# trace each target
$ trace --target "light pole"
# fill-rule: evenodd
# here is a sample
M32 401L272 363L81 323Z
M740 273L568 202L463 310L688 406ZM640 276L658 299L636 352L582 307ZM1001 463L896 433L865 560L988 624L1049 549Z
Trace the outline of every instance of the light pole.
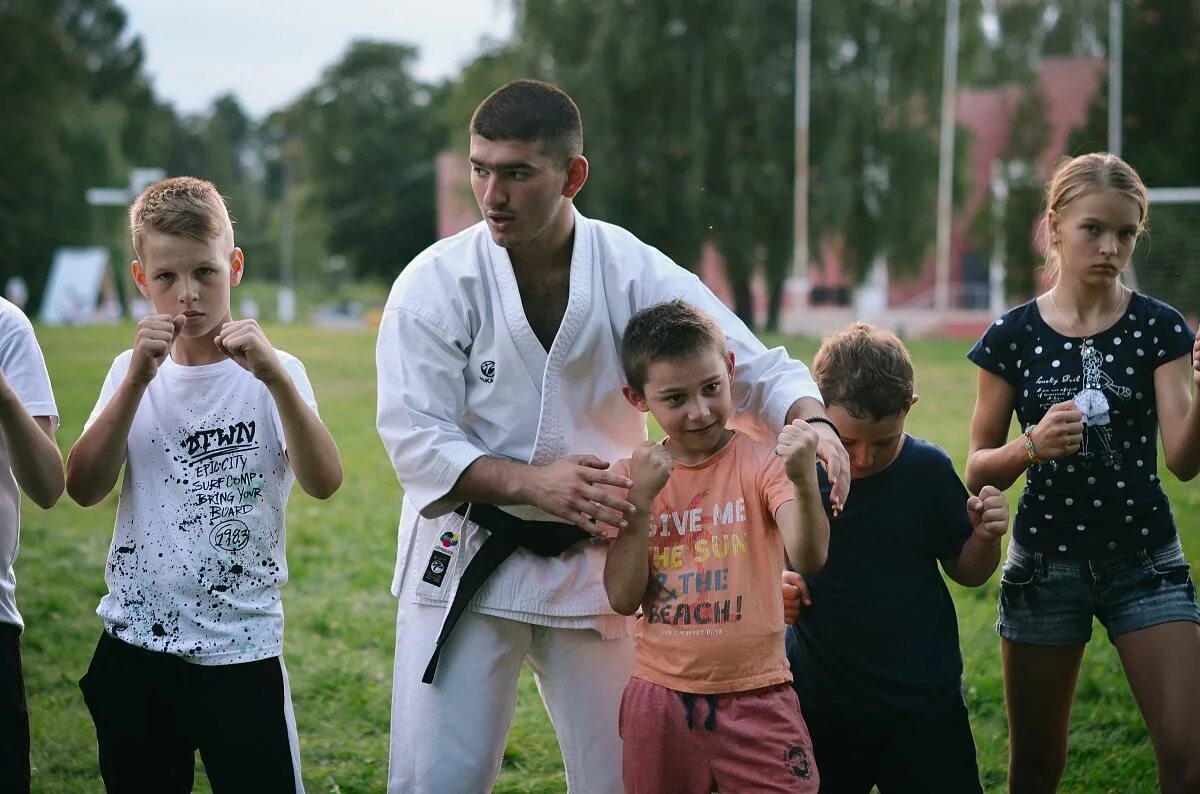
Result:
M1108 90L1108 116L1107 123L1108 151L1116 155L1121 156L1123 141L1122 137L1123 95L1123 0L1109 0ZM1137 290L1138 284L1134 265L1131 261L1123 274L1124 281L1133 289Z
M299 141L294 138L287 138L280 147L279 151L282 173L280 233L280 256L279 289L277 295L277 321L284 324L290 324L295 321L296 307L294 254L295 250L295 227L293 195L293 162L299 151Z
M808 177L811 52L811 0L797 0L797 33L796 37L794 134L795 150L793 225L793 255L791 272L785 284L785 293L791 299L784 303L790 310L782 316L783 331L798 332L802 310L807 306L809 293L808 272L809 253L808 248Z
M1006 206L1009 191L1008 176L1006 165L999 157L991 162L991 189L993 201L993 244L988 273L989 287L989 315L999 316L1004 313L1005 305L1004 285L1006 278L1006 230L1005 226Z
M1111 153L1120 156L1122 147L1122 82L1123 78L1122 67L1123 32L1123 0L1109 0L1108 102L1108 117L1107 121L1108 149Z
M937 219L935 259L935 308L939 314L945 315L950 309L950 258L955 120L955 102L957 90L957 64L959 33L959 0L948 0L944 49L937 206Z

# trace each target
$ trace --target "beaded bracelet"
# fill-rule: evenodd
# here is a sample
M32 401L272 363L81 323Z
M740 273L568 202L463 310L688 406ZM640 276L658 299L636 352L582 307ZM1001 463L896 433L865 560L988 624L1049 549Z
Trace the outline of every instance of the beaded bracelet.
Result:
M1030 465L1042 465L1045 461L1038 453L1032 437L1033 432L1036 428L1038 424L1034 423L1027 426L1023 433L1024 439L1024 444Z

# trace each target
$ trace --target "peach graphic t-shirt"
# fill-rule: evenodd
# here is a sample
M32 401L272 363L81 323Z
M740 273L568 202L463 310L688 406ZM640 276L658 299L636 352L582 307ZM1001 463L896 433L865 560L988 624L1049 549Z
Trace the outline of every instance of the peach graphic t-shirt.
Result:
M737 432L724 448L697 466L678 463L653 506L650 546L651 583L637 625L633 676L679 691L700 694L740 692L787 682L792 678L785 654L781 575L785 567L784 543L773 518L780 505L795 498L794 489L772 444L759 443ZM616 472L628 474L628 459L616 465Z

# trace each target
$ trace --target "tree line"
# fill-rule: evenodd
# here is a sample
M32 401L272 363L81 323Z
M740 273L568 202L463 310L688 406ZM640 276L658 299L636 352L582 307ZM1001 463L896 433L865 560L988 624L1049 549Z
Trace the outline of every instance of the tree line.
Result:
M435 237L434 156L443 149L465 150L470 111L487 92L510 78L529 76L555 81L581 104L592 176L579 201L584 212L625 226L687 266L697 261L701 245L711 241L725 257L738 313L750 317L750 278L757 269L766 276L774 321L792 254L796 0L732 3L721 0L510 0L517 19L512 39L491 44L451 79L431 84L414 76L417 50L405 42L355 41L303 96L259 119L250 118L233 96L218 97L204 114L182 115L154 91L145 69L143 48L116 0L0 0L0 146L0 282L16 272L26 277L36 306L54 248L103 243L124 259L125 221L118 207L88 207L83 196L88 187L124 184L131 166L153 166L212 179L230 200L253 277L276 278L289 251L302 277L316 278L342 263L355 278L387 281ZM933 246L945 0L844 0L812 4L810 250L839 239L845 270L860 279L882 257L896 279L916 274ZM1182 88L1200 79L1200 14L1191 0L1128 0L1125 5L1124 153L1151 185L1200 185L1200 149L1190 141L1200 119L1200 99ZM1038 59L1062 55L1104 55L1108 37L1106 4L1085 0L970 0L962 4L959 87L1019 85L1023 94L1007 147L1009 160L1032 162L1045 144L1045 107L1034 80ZM970 230L975 244L987 251L997 233L1006 235L1011 292L1029 295L1039 260L1030 239L1041 186L1031 182L1013 187L1002 229L982 219ZM1200 270L1158 251L1138 264L1144 286L1169 288L1177 305L1200 310ZM1105 148L1106 93L1099 90L1086 126L1071 139L1071 153ZM955 195L959 203L969 185L966 133L959 132Z

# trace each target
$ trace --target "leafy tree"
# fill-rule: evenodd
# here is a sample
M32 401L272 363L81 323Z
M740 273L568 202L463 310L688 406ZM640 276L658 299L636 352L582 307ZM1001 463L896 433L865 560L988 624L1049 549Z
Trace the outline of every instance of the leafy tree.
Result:
M938 143L944 4L936 2L860 2L825 6L813 16L814 65L813 88L813 178L811 200L814 241L831 234L843 238L849 267L861 279L877 256L883 256L898 274L916 273L934 241L938 159Z
M703 240L715 241L726 258L738 313L750 317L749 280L756 267L764 266L775 299L791 261L795 28L795 2L783 0L736 4L711 0L667 0L656 2L517 0L517 32L513 45L535 75L558 82L577 99L585 115L588 154L595 167L580 205L597 215L627 227L684 264L694 262ZM943 4L929 0L896 3L879 0L848 0L838 4L818 4L813 14L810 232L814 242L832 234L845 239L855 274L863 274L876 255L885 255L900 272L914 272L932 244L935 199Z
M1185 87L1200 84L1200 8L1189 0L1132 0L1125 4L1123 40L1122 156L1135 167L1149 187L1200 186L1200 147L1195 146L1195 133L1200 124L1200 94ZM1183 311L1200 313L1200 269L1194 265L1200 246L1195 230L1196 208L1151 206L1149 237L1140 242L1134 257L1141 288L1164 298ZM1071 137L1071 153L1105 150L1107 144L1108 87L1106 78L1091 105L1087 126Z
M0 125L0 149L8 154L0 160L0 244L6 255L0 267L0 282L19 272L28 280L34 308L39 302L52 252L58 246L93 242L97 231L83 196L89 186L124 183L125 162L119 139L125 121L120 104L126 93L136 85L143 56L139 39L125 40L125 13L111 0L2 0L0 8L0 94L4 103L4 124Z
M297 176L324 217L327 250L347 257L356 275L389 278L435 238L434 177L433 160L445 136L437 123L433 91L411 75L417 50L402 44L362 41L353 43L341 61L326 70L319 82L286 111L283 118L283 133L298 144ZM289 151L285 140L284 155Z

